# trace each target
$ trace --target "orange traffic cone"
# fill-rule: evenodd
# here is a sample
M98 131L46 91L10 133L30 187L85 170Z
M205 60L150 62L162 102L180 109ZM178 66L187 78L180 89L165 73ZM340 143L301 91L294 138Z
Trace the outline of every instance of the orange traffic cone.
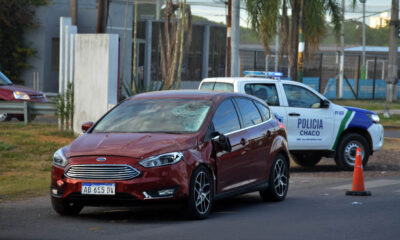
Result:
M352 191L346 191L346 195L361 196L370 196L372 192L366 191L365 190L364 183L363 170L362 161L361 150L362 149L358 148L356 154L356 155L353 178Z

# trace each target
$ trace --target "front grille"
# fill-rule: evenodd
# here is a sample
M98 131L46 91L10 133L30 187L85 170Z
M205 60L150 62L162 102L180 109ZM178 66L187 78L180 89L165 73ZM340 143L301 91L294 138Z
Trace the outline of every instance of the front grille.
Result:
M80 179L101 180L128 180L137 177L140 173L138 170L128 165L106 164L84 164L80 165L71 165L66 171L64 176L75 179Z

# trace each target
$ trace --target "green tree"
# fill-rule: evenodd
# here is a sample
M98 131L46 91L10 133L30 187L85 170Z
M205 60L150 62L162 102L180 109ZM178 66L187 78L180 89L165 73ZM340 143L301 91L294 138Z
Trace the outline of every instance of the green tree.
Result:
M291 76L294 81L297 76L296 70L297 66L298 43L299 41L298 36L299 18L301 9L300 0L246 0L246 8L248 12L251 26L259 35L266 52L270 52L269 44L276 34L280 33L280 49L279 56L281 65L283 55L288 55L288 63L291 70ZM327 29L328 24L326 20L328 16L337 36L338 36L341 24L340 19L341 16L339 3L335 0L304 0L304 7L305 10L304 17L305 56L318 49L319 43L323 38ZM289 18L289 8L291 15Z
M50 0L0 0L0 69L13 81L20 84L22 81L19 76L22 70L28 68L27 57L35 55L35 50L30 46L32 45L24 40L24 35L27 30L38 26L35 20L35 7L48 4Z

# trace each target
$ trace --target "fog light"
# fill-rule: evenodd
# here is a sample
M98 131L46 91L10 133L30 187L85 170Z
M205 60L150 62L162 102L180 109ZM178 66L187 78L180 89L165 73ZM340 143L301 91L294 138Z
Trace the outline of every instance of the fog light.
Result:
M166 189L162 190L159 190L158 193L159 196L163 196L172 195L174 193L174 189Z
M58 190L54 188L51 190L53 195L57 195L58 194Z

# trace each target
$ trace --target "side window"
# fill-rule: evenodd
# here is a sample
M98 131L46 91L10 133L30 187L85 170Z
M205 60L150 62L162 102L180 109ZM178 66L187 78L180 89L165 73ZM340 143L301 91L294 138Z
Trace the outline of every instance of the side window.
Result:
M287 99L289 106L290 107L311 108L320 108L321 106L321 100L319 97L309 90L300 86L292 85L288 84L284 84L284 88Z
M240 129L240 125L237 113L231 100L230 99L222 102L217 109L213 117L212 123L213 123L215 131L217 131L223 134L238 130Z
M252 101L244 98L238 98L234 99L236 100L239 110L243 119L243 127L247 127L252 126L258 124L262 122L262 119L260 114L258 110Z
M215 92L216 91L229 92L233 92L234 90L234 88L232 84L228 83L216 83L214 87Z
M202 86L201 84L200 90L213 90L215 82L203 82Z
M269 109L263 105L257 102L255 102L262 115L264 120L268 120L269 119L271 115L270 114L270 109Z
M257 97L261 99L271 106L279 106L279 100L277 91L276 86L275 84L246 84L245 87L245 91L246 93Z

